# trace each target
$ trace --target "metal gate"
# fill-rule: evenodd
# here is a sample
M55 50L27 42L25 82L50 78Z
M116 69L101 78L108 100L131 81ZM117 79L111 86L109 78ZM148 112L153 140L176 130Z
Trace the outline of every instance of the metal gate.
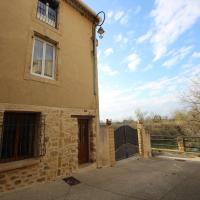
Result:
M128 158L132 156L133 156L139 152L138 141L138 139L137 130L132 128L129 126L122 126L115 130L115 157L117 161L120 160Z

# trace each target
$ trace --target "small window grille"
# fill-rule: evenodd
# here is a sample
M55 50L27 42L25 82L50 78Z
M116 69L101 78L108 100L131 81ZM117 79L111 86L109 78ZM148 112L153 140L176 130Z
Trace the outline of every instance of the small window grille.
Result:
M41 115L40 113L20 112L5 112L4 115L4 119L0 143L0 162L7 162L19 160L36 157L40 156L43 143L42 139L41 134L43 134L41 130L42 124Z

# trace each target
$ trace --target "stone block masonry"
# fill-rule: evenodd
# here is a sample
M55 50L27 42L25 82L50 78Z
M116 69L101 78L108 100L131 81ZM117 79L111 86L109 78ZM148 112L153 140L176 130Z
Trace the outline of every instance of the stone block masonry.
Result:
M114 129L111 124L112 123L108 123L107 121L107 132L109 139L109 146L110 162L110 166L113 166L111 167L115 166L116 162L115 155L115 146L114 133Z
M30 159L6 163L0 163L0 192L3 192L13 190L31 185L37 183L41 183L55 180L59 177L65 177L70 175L79 168L78 163L78 120L70 115L81 115L85 116L90 115L96 116L96 110L75 109L67 108L57 108L38 106L18 105L4 104L0 104L0 136L2 135L3 115L4 111L28 111L41 112L44 122L41 127L45 143L45 155L37 158ZM90 140L90 149L89 151L90 161L96 162L96 148L96 120L91 119L89 128Z
M102 150L100 154L101 154L102 166L110 166L112 167L116 165L115 150L115 133L114 129L110 120L107 120L106 125L101 125L100 128L100 139ZM151 144L150 135L149 133L145 128L143 124L144 123L138 122L137 126L138 142L139 152L140 156L144 158L148 158L152 157L151 148Z
M140 155L144 157L144 158L148 158L152 157L151 148L151 141L149 132L146 129L145 131L145 127L143 123L142 122L138 122L137 126L138 136L139 151Z
M111 122L107 120L107 121L106 125L101 125L100 128L100 145L101 149L100 156L101 154L100 160L102 161L101 165L103 166L101 167L111 166L109 167L114 167L116 163L115 156L115 148L114 129Z

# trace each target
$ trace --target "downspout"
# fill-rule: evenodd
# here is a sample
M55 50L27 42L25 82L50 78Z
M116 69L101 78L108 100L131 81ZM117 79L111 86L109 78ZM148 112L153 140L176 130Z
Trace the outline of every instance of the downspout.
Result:
M97 80L98 82L97 78L98 80L97 75L97 48L96 44L97 46L96 41L96 30L97 24L95 23L93 23L92 30L92 34L93 48L93 52L92 50L93 56L93 93L95 96L98 95L98 85L96 84L98 84Z
M94 22L92 27L92 31L93 49L93 92L95 100L96 114L96 119L95 117L96 123L96 147L97 145L96 152L96 158L97 168L103 167L102 166L101 156L100 143L99 145L100 139L100 125L99 118L100 120L99 113L99 100L98 83L98 75L97 58L97 48L96 35L96 31L97 23Z

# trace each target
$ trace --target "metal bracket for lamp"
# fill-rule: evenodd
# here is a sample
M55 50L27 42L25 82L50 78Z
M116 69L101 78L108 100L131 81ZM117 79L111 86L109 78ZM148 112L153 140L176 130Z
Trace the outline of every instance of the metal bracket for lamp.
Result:
M98 35L99 33L99 38L102 39L105 32L105 31L102 27L103 23L104 24L106 17L105 12L104 11L100 11L96 16L97 18L99 15L103 15L103 18L100 19L102 19L97 26L98 27L99 27L97 31Z

